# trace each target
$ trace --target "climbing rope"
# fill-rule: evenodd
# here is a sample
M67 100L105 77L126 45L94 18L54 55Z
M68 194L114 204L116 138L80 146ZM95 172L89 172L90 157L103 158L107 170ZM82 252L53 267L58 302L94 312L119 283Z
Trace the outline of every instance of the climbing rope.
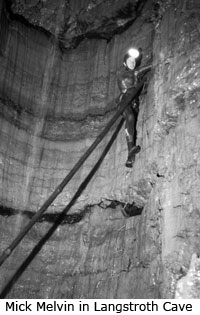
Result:
M141 90L145 81L144 77L139 84L134 88L130 89L129 93L125 94L121 100L119 108L116 113L107 125L88 149L78 161L56 189L54 191L44 203L41 207L36 213L30 221L19 234L14 240L11 244L3 253L0 257L0 267L4 263L6 259L10 256L13 251L33 226L43 214L51 204L62 191L86 160L91 154L97 146L102 140L127 107L129 106L135 97L137 97Z

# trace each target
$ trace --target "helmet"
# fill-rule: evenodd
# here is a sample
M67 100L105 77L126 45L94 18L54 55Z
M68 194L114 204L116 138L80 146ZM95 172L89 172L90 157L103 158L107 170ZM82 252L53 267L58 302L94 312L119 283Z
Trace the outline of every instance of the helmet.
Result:
M142 50L140 47L139 49L131 48L125 55L123 61L123 65L127 68L131 70L133 70L139 66L141 62L142 56Z

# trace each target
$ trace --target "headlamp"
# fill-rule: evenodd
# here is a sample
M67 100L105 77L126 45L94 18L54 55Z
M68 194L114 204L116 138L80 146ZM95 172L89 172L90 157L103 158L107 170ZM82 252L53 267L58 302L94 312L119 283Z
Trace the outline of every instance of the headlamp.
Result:
M130 48L128 51L129 56L130 56L136 59L138 58L140 54L139 50L138 50L135 48Z

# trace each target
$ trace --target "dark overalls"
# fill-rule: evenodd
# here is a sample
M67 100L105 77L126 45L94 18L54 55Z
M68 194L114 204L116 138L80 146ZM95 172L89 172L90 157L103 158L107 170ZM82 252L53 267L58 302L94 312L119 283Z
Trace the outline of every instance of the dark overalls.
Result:
M128 158L129 160L131 150L136 146L136 141L137 135L136 126L137 118L139 110L139 97L138 97L133 100L133 101L131 105L126 108L123 114L123 115L125 119L125 127L126 137L128 149ZM151 69L151 66L146 66L136 70L138 69L131 70L125 67L120 71L118 78L118 85L121 93L120 97L120 101L125 93L129 93L129 90L134 87L138 84L139 78ZM127 162L126 165L127 166L131 167L131 165L127 165ZM128 163L132 161L127 161Z

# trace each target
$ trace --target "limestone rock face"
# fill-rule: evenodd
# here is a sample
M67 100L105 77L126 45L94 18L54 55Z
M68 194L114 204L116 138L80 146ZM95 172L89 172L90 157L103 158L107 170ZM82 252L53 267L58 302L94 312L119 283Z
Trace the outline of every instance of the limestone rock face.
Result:
M154 142L159 144L154 147L154 152L157 156L158 173L164 177L160 177L160 184L158 188L160 192L157 196L157 201L162 213L162 257L164 270L163 293L165 297L172 297L176 286L176 281L186 274L193 253L199 252L199 222L200 218L199 207L199 200L200 196L198 188L200 184L199 171L200 152L199 141L200 134L199 113L199 88L200 84L199 77L199 49L198 45L199 31L199 12L200 7L197 1L187 1L184 3L179 0L175 6L172 4L165 12L155 39L155 59L158 63L158 67L155 73L155 82L154 86L155 98L155 108L154 110L156 118L152 131Z
M200 297L200 261L199 257L195 252L192 256L188 272L187 272L186 276L182 277L177 283L175 299L199 299Z
M20 16L33 25L38 26L47 31L58 39L63 49L75 47L85 38L96 38L94 37L104 38L110 40L115 34L120 33L129 26L130 26L139 14L145 2L144 0L123 0L91 0L82 1L76 0L71 1L61 0L57 1L51 0L36 0L32 1L16 0L12 0L10 3L10 8L13 14Z
M199 253L200 214L199 209L200 196L199 163L200 158L199 89L199 19L200 9L198 1L127 1L116 1L111 18L112 1L28 1L21 1L9 1L9 10L1 1L0 58L0 204L0 224L1 252L7 247L62 180L107 124L116 111L119 92L117 86L117 75L127 48L133 45L144 48L143 65L152 62L153 68L148 78L148 86L140 98L140 110L137 125L137 142L142 148L131 171L124 167L127 151L123 127L103 162L86 187L70 207L68 205L105 148L114 129L110 131L67 186L27 235L7 261L0 267L0 297L22 298L174 298L177 282L187 274L193 253ZM128 204L143 209L142 214L126 219L120 211ZM95 12L102 12L97 20L91 21L90 30L85 26L84 36L78 31L77 20L90 21L91 16L97 17ZM130 3L134 9L129 16L124 16L126 27L120 30L118 15ZM107 16L109 41L104 37L102 23ZM69 211L59 226L57 223L58 216L67 206ZM89 36L92 28L94 36Z

